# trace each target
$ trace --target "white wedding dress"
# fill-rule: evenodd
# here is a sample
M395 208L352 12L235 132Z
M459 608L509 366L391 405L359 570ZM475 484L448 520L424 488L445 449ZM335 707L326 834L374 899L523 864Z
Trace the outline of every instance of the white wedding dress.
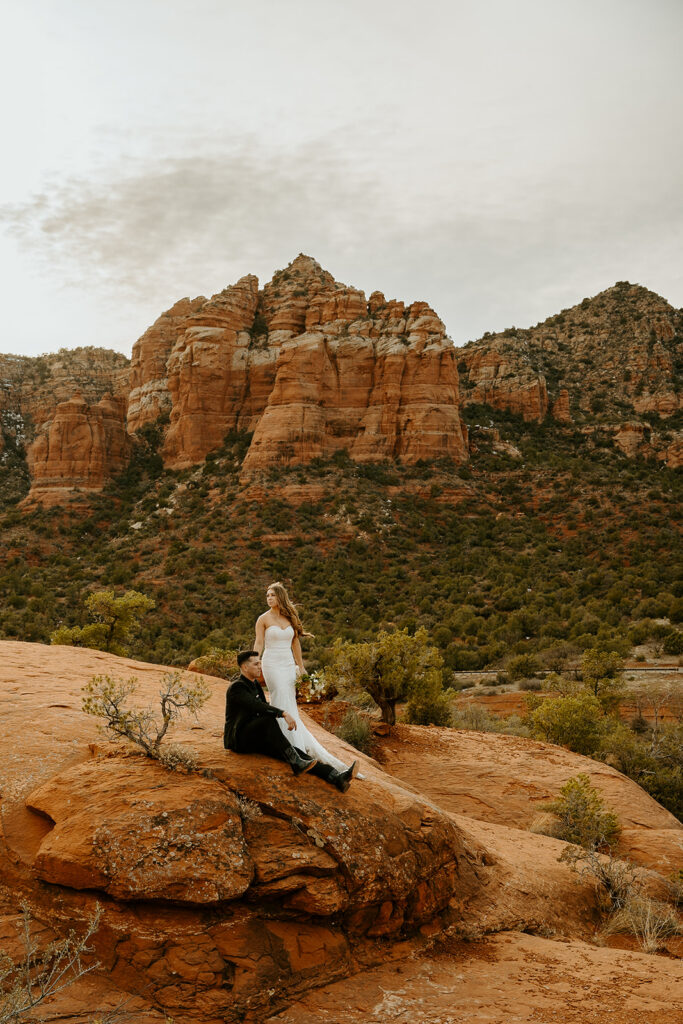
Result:
M276 719L284 734L292 745L302 750L319 761L330 765L339 771L346 771L349 766L345 764L328 752L310 733L301 720L296 701L296 666L291 647L295 629L290 625L283 628L276 625L268 625L265 631L265 645L261 661L264 678L268 687L272 705L288 712L296 721L296 729L289 731L283 718Z

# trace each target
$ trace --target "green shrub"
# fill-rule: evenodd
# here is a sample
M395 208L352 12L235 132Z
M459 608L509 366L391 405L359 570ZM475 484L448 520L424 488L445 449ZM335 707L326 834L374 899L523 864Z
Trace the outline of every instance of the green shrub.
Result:
M236 650L213 647L204 654L195 659L193 665L193 670L223 679L231 679L237 672Z
M440 689L436 692L416 694L409 700L406 711L406 721L411 724L422 725L448 726L451 722L451 703L446 693Z
M504 727L503 719L490 713L485 707L476 703L469 703L464 706L460 706L453 709L451 719L452 728L471 731L494 732L498 733L503 731Z
M351 708L346 713L335 733L341 739L365 754L370 755L372 750L372 736L371 727L367 719Z
M597 698L586 692L577 695L547 699L532 709L528 717L531 730L533 735L547 742L567 747L575 752L590 756L599 748L604 729L602 708Z
M362 690L368 692L381 710L382 720L393 726L396 720L395 707L398 701L408 699L414 702L414 707L437 708L442 690L443 661L437 649L428 643L428 633L421 627L412 637L406 628L392 632L381 631L373 642L365 643L336 642L333 649L333 659L326 672L330 683L341 693Z
M601 797L584 772L568 780L560 790L558 798L543 806L544 810L554 815L558 820L558 826L554 833L556 837L587 849L595 849L613 846L617 840L621 829L617 816L606 808Z
M665 635L663 642L663 652L669 655L679 655L683 654L683 631L679 630L675 630Z
M538 661L534 656L527 654L521 654L509 660L506 667L509 678L514 681L524 678L533 677L538 672L540 667Z
M79 646L102 650L121 656L128 654L130 641L139 632L142 616L155 607L155 602L144 594L131 590L117 598L111 589L90 593L84 603L87 614L94 621L82 627L60 627L51 634L51 643L56 645Z

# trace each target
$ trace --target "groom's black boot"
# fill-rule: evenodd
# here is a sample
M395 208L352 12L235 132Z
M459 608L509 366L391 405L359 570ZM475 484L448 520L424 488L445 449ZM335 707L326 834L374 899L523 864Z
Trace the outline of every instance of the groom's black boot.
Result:
M335 771L333 775L331 775L328 781L332 782L342 793L345 793L349 788L355 767L357 763L355 760L348 769L343 772Z
M285 758L290 765L295 776L302 774L309 771L316 766L317 762L316 758L308 758L300 756L296 749L290 745L284 752Z

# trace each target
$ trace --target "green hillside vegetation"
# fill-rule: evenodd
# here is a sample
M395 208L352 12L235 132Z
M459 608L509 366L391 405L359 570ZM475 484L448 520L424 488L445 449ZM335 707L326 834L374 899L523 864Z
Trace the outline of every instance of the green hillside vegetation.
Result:
M234 434L195 471L165 472L158 454L163 424L144 429L127 470L91 501L85 515L81 505L26 514L13 507L0 515L0 637L46 642L55 628L87 625L85 600L90 589L138 590L156 602L130 651L136 657L179 666L214 646L234 649L252 640L254 619L263 609L265 587L274 579L285 579L302 608L307 628L316 635L305 653L312 667L324 664L335 639L357 641L372 638L379 629L426 627L448 671L502 666L512 655L533 654L541 665L559 670L567 656L592 647L626 653L635 629L641 642L663 616L678 623L683 615L683 600L670 520L680 476L658 463L626 460L604 436L590 439L552 421L539 426L483 406L465 408L476 447L471 463L459 468L446 461L407 467L396 464L356 465L340 452L332 460L273 474L258 490L273 497L254 501L252 488L239 486L237 474L249 436ZM320 499L293 507L280 494L287 483L317 483L323 491ZM495 452L491 426L520 449L521 459Z

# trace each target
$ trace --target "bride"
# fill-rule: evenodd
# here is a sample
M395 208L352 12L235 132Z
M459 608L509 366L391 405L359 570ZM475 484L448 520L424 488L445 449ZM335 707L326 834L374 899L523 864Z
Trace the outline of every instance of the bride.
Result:
M313 737L301 720L296 703L296 680L304 671L300 637L305 635L299 616L282 583L276 582L268 587L266 598L269 610L257 618L255 630L255 649L261 657L263 675L269 691L272 704L290 713L296 723L293 739L283 718L276 720L289 740L298 748L319 761L330 765L340 772L346 772L349 767L331 754Z

